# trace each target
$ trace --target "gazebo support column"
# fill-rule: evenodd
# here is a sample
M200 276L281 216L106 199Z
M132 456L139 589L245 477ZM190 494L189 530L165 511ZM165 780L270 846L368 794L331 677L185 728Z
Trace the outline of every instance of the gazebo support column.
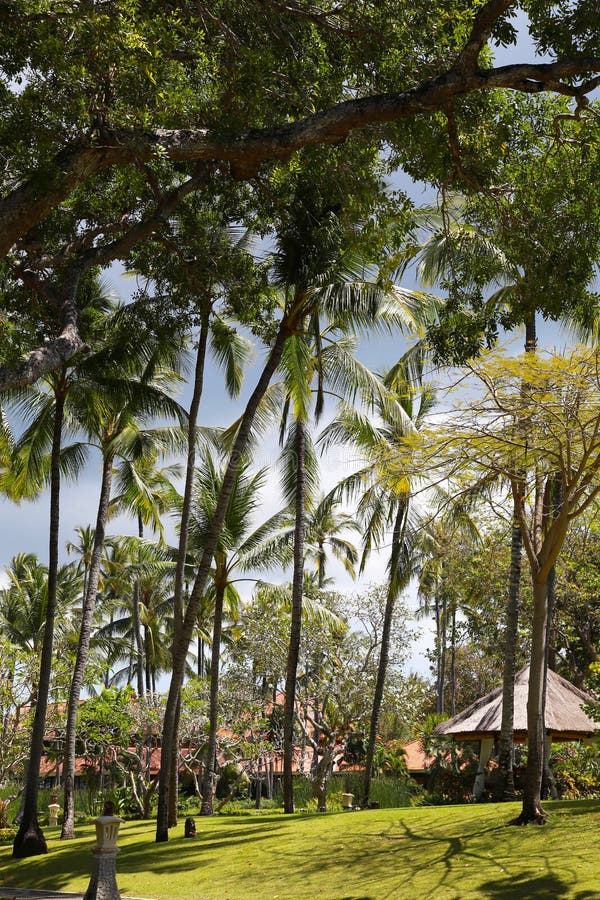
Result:
M546 731L544 745L544 763L542 783L542 791L541 795L543 800L549 797L552 799L558 799L558 792L555 778L549 764L549 760L551 754L552 736L551 732Z
M487 764L492 754L494 743L493 737L483 737L480 742L480 753L478 769L473 788L472 797L475 802L481 801L485 795L485 774Z

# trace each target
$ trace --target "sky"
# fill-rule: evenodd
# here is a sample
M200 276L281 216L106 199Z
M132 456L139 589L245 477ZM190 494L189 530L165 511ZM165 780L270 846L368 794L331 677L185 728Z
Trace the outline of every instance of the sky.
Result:
M23 503L18 507L0 498L0 571L8 564L13 555L22 552L35 552L42 563L47 561L48 519L48 496L46 492L36 501ZM65 484L62 490L61 507L61 543L63 548L77 525L93 524L96 516L100 478L100 455L93 451L87 467L75 484ZM211 365L207 373L200 415L203 424L227 426L236 418L256 380L264 358L264 350L258 348L246 375L244 389L238 403L232 403L225 395L220 374ZM400 356L406 346L401 336L378 337L361 340L359 351L360 360L377 371L388 367ZM353 583L341 566L333 565L331 571L337 590L343 592L357 591L363 585L385 581L386 548L372 556L360 581ZM348 450L332 448L321 460L321 484L324 491L330 489L342 475L351 472L359 463ZM424 623L421 636L411 648L408 670L429 676L429 666L424 654L433 641L430 627ZM498 65L532 58L532 49L522 18L518 21L521 36L518 48L498 49L496 56ZM431 202L434 196L430 188L414 182L402 172L392 179L392 187L406 192L417 205ZM277 475L268 479L261 508L257 512L257 522L266 518L281 506ZM275 473L279 450L275 434L270 434L261 445L254 460L257 467L267 466ZM110 269L108 280L118 296L126 300L133 287L132 280L123 278L120 263ZM115 534L136 534L135 524L122 515L110 523L109 532ZM561 340L555 328L542 325L541 343L555 343ZM407 594L408 605L414 609L417 604L416 590L412 585ZM167 540L176 543L174 522L167 522ZM186 407L189 402L189 390L185 389L179 399ZM292 576L288 573L277 576L278 580L287 580ZM246 585L246 594L251 590L251 585ZM413 280L405 286L414 287ZM63 561L68 559L63 549Z

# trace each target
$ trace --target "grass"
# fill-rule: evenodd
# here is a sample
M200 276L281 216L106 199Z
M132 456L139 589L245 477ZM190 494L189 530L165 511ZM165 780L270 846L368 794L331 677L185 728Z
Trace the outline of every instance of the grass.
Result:
M600 861L599 854L600 800L546 803L550 817L547 826L522 828L505 826L518 809L517 804L401 809L315 815L196 818L198 837L185 840L182 823L172 831L168 844L153 844L154 823L128 822L122 826L119 841L121 852L117 860L118 882L122 895L163 900L297 900L314 897L341 900L385 900L499 898L591 900L600 897ZM10 847L0 847L0 885L83 892L89 880L94 827L83 826L76 841L61 842L46 829L50 850L47 856L13 861Z

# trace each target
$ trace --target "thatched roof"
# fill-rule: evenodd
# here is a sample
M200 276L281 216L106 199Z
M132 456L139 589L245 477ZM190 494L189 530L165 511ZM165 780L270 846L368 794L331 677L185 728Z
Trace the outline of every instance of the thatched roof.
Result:
M600 729L600 724L593 721L581 708L582 703L592 701L591 697L549 669L547 682L545 722L547 730L552 733L555 740L571 740L591 737L596 729ZM499 734L501 727L502 703L502 687L498 687L449 720L441 723L435 729L436 733L451 735L457 740L474 740ZM527 701L529 670L529 665L518 672L515 678L514 703L514 741L525 740L527 731Z

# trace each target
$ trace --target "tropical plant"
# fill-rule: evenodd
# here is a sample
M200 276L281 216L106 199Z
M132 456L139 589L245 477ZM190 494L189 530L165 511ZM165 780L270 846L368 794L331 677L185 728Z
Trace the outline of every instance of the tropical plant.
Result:
M214 608L210 672L209 728L207 743L205 777L203 787L202 815L211 815L213 811L219 706L219 669L224 610L228 610L230 617L239 614L240 599L235 582L235 574L254 569L267 568L273 564L271 554L263 548L283 523L284 512L276 513L257 528L252 529L252 520L258 504L260 492L266 481L267 469L251 474L247 462L238 467L231 492L223 529L215 551L210 587L205 595ZM213 519L224 476L224 467L215 460L209 450L205 448L195 481L193 511L190 521L189 550L192 554L201 554Z
M97 442L102 458L102 478L86 594L83 600L80 633L68 704L64 771L65 781L64 812L61 838L74 837L74 805L73 792L77 711L89 649L111 491L114 460L120 456L141 457L152 448L168 453L180 444L179 429L160 427L143 431L140 426L145 421L167 415L184 420L186 415L169 394L178 378L175 371L181 348L181 339L177 334L126 333L127 317L124 313L123 319L115 324L112 343L100 352L101 365L94 373L103 371L108 361L112 359L112 377L94 380L86 385L87 389L74 397L74 411L90 440Z
M391 545L388 563L388 585L377 676L373 698L363 792L363 803L368 803L377 732L388 661L390 636L395 603L414 571L413 547L414 543L409 514L411 491L411 479L400 471L391 472L384 461L400 449L407 434L417 430L432 408L435 399L432 390L424 385L419 391L409 381L398 365L387 378L389 393L377 402L381 423L377 424L364 414L347 406L342 406L337 417L324 431L320 440L325 448L334 442L352 445L366 459L366 464L356 472L344 479L331 493L331 497L360 497L356 514L364 524L363 548L360 566L362 570L371 552L382 545L391 530Z

